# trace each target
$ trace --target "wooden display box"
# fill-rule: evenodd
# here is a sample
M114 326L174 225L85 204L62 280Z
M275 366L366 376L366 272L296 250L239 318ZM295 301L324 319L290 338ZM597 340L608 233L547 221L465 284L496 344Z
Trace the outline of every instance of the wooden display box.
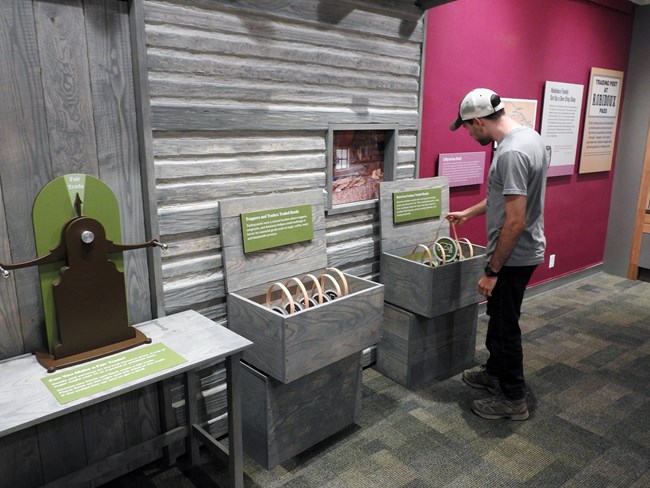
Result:
M270 469L309 448L355 422L361 410L361 353L356 353L288 384L281 383L250 366L242 362L242 411L244 452L266 469Z
M433 318L424 317L386 303L384 315L383 333L377 349L377 360L375 368L382 374L407 387L412 387L428 384L434 380L452 376L473 363L476 344L477 304L470 305Z
M381 253L381 281L385 287L385 301L404 309L428 318L433 318L479 302L484 299L478 292L477 285L485 266L485 247L473 245L474 257L434 267L409 259L413 247L403 249L403 254ZM465 255L469 255L469 246L461 242Z
M438 378L451 376L473 362L475 350L478 303L484 299L478 292L477 285L485 266L485 248L473 244L470 252L470 244L460 241L463 256L467 258L435 267L410 259L415 248L420 244L431 246L437 237L450 237L450 223L444 218L449 211L449 185L446 176L424 179L383 183L380 185L381 259L381 281L385 286L385 304L382 337L378 345L376 369L383 374L401 384L410 387L427 384ZM404 222L395 222L394 197L421 193L429 196L436 189L439 200L438 215Z
M265 373L284 383L289 383L360 351L377 343L380 339L383 316L384 287L380 284L346 274L350 294L290 315L282 315L265 306L265 294L269 284L229 293L228 301L228 327L254 343L244 354L244 360ZM316 270L311 273L317 276L324 270Z
M434 268L409 258L418 244L431 246L437 237L450 237L450 224L444 217L449 211L449 186L447 176L423 179L380 183L381 262L381 281L385 286L385 301L409 311L430 318L436 317L481 301L483 297L478 293L477 284L485 266L485 247L472 245L474 257L470 257L469 245L461 241L461 248L466 259L449 263ZM439 215L435 217L398 223L395 222L393 199L395 193L438 189L440 196Z

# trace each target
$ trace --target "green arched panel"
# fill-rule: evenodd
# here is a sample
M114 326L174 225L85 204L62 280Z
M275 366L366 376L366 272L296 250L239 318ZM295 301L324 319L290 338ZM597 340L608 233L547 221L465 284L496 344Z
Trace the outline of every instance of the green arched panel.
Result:
M34 202L32 214L37 256L42 257L58 246L61 241L63 228L71 219L75 218L75 202L78 194L81 201L79 215L93 218L100 222L105 229L107 239L122 244L120 216L118 203L111 189L100 180L92 176L83 174L70 174L56 178L41 189ZM46 333L50 352L59 341L52 287L53 282L59 277L59 270L65 263L61 262L39 266L40 283L44 308ZM121 252L110 256L119 271L123 272L123 261Z

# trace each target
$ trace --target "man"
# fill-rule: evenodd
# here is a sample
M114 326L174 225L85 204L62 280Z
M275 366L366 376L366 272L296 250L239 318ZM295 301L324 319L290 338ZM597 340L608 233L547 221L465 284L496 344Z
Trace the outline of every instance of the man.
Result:
M494 154L488 175L487 198L463 211L450 213L445 217L451 222L459 225L478 215L486 214L487 235L486 264L485 271L478 283L478 291L487 298L487 312L489 319L486 341L489 357L486 364L464 372L461 379L470 386L488 390L493 396L487 399L472 401L472 411L485 419L498 419L525 420L529 416L523 367L523 353L519 320L525 289L536 266L544 261L545 242L543 217L547 162L544 144L539 134L530 128L521 125L505 114L503 103L496 93L487 89L475 89L468 93L461 102L457 119L449 127L453 131L463 126L475 140L484 146L496 142L498 146Z

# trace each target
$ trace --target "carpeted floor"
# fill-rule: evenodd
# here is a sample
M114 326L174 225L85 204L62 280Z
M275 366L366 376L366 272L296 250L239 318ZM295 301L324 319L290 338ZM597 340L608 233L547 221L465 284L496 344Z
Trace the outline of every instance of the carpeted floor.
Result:
M572 487L581 488L614 487L635 488L650 487L650 284L600 273L525 300L522 312L527 380L530 393L531 417L524 422L482 420L469 411L470 400L486 396L462 383L459 375L422 388L408 390L368 367L363 374L363 410L359 423L268 472L247 457L243 468L246 488L312 488L537 487ZM203 450L200 466L190 467L182 460L171 468L156 462L104 486L113 488L134 487L151 488L227 487L227 470ZM487 355L483 344L487 317L479 316L476 362L483 362Z

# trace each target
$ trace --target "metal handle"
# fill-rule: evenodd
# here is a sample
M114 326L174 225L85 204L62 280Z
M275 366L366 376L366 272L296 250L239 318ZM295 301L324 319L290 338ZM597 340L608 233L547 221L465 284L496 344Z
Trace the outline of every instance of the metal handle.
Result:
M9 278L10 274L10 272L6 270L2 267L0 265L0 275L1 273L4 279Z

